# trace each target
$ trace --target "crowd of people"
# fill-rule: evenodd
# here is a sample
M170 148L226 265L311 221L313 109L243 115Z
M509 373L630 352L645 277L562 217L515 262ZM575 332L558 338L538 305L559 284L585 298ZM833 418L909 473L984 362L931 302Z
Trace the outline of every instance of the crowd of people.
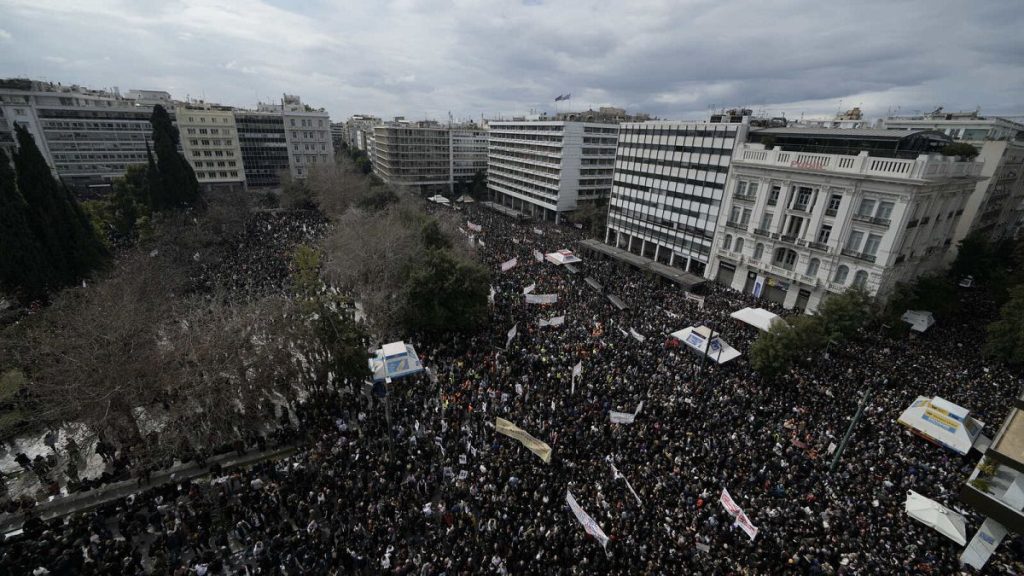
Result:
M572 228L520 223L478 207L467 212L481 259L494 271L491 322L483 333L428 340L409 336L428 372L393 382L385 400L360 383L349 383L302 406L305 441L293 457L224 473L214 469L206 480L157 486L98 509L47 522L28 516L21 534L0 544L0 574L634 574L972 574L958 563L961 547L904 514L906 491L912 489L953 509L963 509L956 497L978 457L961 457L909 434L895 419L919 395L937 395L969 408L992 436L1021 387L1020 378L982 360L983 319L994 315L994 302L965 297L956 316L944 319L924 336L897 338L875 332L800 364L774 382L762 380L742 357L724 365L702 361L667 335L687 326L712 325L730 345L745 353L758 333L728 315L747 305L772 306L725 288L707 285L703 306L684 298L680 288L610 261L584 259L574 272L534 258L534 253L576 248L582 236ZM1012 574L1024 569L1021 539L1009 536L984 569L988 574ZM506 418L552 448L549 463L493 428L496 417ZM864 390L868 393L864 415L834 472L829 472L830 445L838 444ZM587 535L566 502L567 490L609 537L606 545ZM718 501L726 489L759 531L752 540ZM552 305L526 304L523 289L532 284L534 294L557 294ZM590 276L628 305L623 311L584 281ZM608 411L634 412L643 403L632 424L611 424ZM979 515L964 509L971 532L981 523ZM560 326L540 326L540 321L564 315ZM503 273L499 266L513 257L519 264Z

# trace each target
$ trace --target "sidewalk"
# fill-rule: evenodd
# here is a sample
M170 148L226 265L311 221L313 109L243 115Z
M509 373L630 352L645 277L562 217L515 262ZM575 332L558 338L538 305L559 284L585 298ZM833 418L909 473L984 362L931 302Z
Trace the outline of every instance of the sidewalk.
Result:
M201 468L192 462L153 472L149 483L140 488L136 478L105 485L99 488L54 499L39 503L31 511L46 521L75 513L87 511L135 493L141 492L162 484L200 477L209 474L209 465L217 463L226 471L233 468L244 467L266 460L274 460L288 456L296 451L296 446L292 445L264 452L249 452L240 457L233 452L209 458L206 466ZM24 520L24 514L0 514L0 534L7 534L20 528Z

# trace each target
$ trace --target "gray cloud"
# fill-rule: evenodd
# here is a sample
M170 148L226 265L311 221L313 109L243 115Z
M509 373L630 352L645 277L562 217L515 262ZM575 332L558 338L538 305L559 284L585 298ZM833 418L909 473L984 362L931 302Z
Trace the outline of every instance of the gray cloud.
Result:
M0 69L7 75L21 75L97 87L150 88L237 105L251 105L286 92L300 94L311 104L328 108L336 120L357 112L419 117L474 117L552 109L554 95L572 92L572 107L619 105L669 118L703 118L710 106L748 105L773 113L823 115L858 104L872 117L898 106L903 110L982 108L989 113L1024 114L1018 95L1024 92L1024 14L1018 0L934 3L926 0L901 2L867 0L850 3L791 0L760 2L709 0L650 0L573 2L566 0L397 0L337 4L318 0L176 0L41 2L34 0L6 0L1 4Z

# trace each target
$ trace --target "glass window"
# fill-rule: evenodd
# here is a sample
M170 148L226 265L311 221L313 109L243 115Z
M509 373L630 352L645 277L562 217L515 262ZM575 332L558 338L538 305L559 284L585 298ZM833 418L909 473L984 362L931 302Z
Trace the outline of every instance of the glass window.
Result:
M873 213L875 208L876 201L873 199L864 198L861 202L858 211L858 215L870 217Z
M863 251L864 253L872 256L876 255L881 241L881 236L876 234L872 234L867 237Z
M755 247L753 258L755 260L759 260L763 257L764 246L762 243L758 243Z
M887 220L891 218L892 211L894 207L894 203L887 201L881 201L878 206L876 217L878 218Z
M723 244L723 248L726 250L731 250L732 242L732 236L728 234L727 234L724 239Z
M840 284L844 284L848 278L849 268L845 265L840 265L837 269L834 278L834 282Z
M842 194L831 194L829 201L828 210L833 212L837 212L840 206L842 199Z
M851 232L846 244L846 249L853 251L857 251L860 247L864 234L860 231L855 230Z
M743 181L739 181L737 185L737 191L736 189L737 194L742 196L746 194L747 184L747 183Z
M775 185L777 186L772 186L769 197L768 202L769 205L775 205L778 201L780 194L781 190L781 186Z
M739 238L736 238L734 250L735 252L742 253L742 252L744 245L744 239L741 237L737 237Z
M817 237L817 242L821 244L826 244L829 240L832 228L832 225L822 225Z
M820 260L816 258L812 258L808 264L806 274L808 276L813 276L817 275L820 265Z
M863 290L866 286L868 275L866 271L861 270L856 273L853 281L852 286Z
M761 229L766 230L770 229L772 220L773 218L773 214L767 212L763 214L760 226Z

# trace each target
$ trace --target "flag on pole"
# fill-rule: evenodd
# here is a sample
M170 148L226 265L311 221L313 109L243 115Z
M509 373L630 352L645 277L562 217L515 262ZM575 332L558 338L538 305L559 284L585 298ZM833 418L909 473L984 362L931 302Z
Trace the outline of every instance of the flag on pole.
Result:
M577 378L581 375L582 371L582 361L580 361L574 366L572 373L571 395L574 394L575 383Z
M598 540L604 549L606 547L609 539L595 520L580 507L571 492L567 488L566 500L577 519L584 528L586 532Z
M516 324L508 331L507 336L506 349L517 334L517 324Z
M517 258L513 258L501 264L501 271L504 272L509 270L513 268L517 265Z

